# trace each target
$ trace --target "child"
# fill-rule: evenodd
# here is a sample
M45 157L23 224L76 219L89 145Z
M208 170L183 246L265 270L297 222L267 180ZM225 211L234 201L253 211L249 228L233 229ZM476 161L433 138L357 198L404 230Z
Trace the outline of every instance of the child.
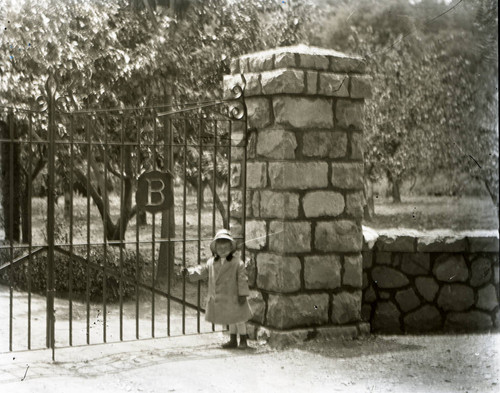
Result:
M248 348L247 341L246 323L252 315L247 299L249 292L248 283L244 263L233 255L236 250L236 244L228 230L219 230L210 245L213 257L209 259L205 265L183 269L183 273L188 275L189 281L196 281L208 277L208 289L205 320L214 324L229 325L230 341L222 345L223 348L235 348L244 349ZM240 337L239 347L237 341L237 333Z

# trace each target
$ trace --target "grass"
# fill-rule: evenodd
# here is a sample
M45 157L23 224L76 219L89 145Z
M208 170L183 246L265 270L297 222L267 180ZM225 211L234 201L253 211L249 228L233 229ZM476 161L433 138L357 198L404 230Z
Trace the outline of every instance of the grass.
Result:
M366 221L364 224L375 229L402 228L408 228L422 230L442 229L463 230L490 230L499 228L498 215L495 207L490 198L486 197L461 197L407 196L402 198L402 203L394 204L390 199L379 197L375 199L375 218L371 221Z

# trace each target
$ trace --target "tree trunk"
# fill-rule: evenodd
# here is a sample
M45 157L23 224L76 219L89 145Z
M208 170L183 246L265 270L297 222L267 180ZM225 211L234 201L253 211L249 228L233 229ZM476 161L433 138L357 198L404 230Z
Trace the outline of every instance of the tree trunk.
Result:
M145 211L140 211L138 214L137 221L138 219L138 225L141 226L146 226L147 224L147 215Z
M393 181L392 194L393 203L401 203L401 197L400 193L401 181L399 178L397 178Z
M156 282L160 287L165 286L169 288L172 281L174 271L175 251L175 244L172 242L161 242L158 259L158 266L156 276ZM162 213L161 236L164 239L170 239L175 238L175 200L172 207ZM172 172L174 165L173 159L172 138L173 131L171 122L167 120L165 130L165 167L162 169ZM171 80L166 101L167 105L172 103L172 88L173 84ZM172 180L169 191L174 199L174 183Z
M373 183L369 178L368 176L365 176L364 187L364 191L365 203L363 208L364 212L364 220L368 221L372 221L375 215L374 203L373 190Z
M227 212L224 205L220 199L220 198L216 190L212 189L214 188L212 182L208 182L208 185L212 193L217 209L219 212L221 216L223 222L223 226L224 228L228 228L228 221Z
M20 181L19 144L13 142L0 143L1 167L1 173L0 180L2 195L2 206L4 218L4 225L5 239L9 241L20 242L20 229L21 211L20 196ZM11 138L10 131L10 127L14 127L13 118L9 117L9 124L0 121L0 138L10 140ZM14 130L14 140L15 138L15 128Z

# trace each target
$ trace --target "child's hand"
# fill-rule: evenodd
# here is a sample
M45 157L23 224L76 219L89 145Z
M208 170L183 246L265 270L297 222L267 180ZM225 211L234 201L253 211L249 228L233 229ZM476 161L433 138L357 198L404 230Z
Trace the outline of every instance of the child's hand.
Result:
M242 305L246 302L246 296L238 296L238 302L241 306Z
M181 274L184 276L187 276L189 273L189 271L187 267L183 267L181 270Z

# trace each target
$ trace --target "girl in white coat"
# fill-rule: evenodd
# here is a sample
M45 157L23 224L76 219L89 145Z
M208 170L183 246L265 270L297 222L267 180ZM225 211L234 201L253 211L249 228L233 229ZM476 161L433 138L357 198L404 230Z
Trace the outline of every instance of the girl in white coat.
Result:
M183 270L184 274L187 274L190 281L197 281L208 277L208 289L205 320L214 324L229 325L230 341L222 345L223 348L237 348L244 349L248 347L247 340L246 322L253 316L247 300L249 293L248 281L244 264L239 258L232 257L236 249L236 244L228 230L219 230L210 245L213 257L209 259L205 265L201 265ZM239 347L237 341L237 335L240 336Z

